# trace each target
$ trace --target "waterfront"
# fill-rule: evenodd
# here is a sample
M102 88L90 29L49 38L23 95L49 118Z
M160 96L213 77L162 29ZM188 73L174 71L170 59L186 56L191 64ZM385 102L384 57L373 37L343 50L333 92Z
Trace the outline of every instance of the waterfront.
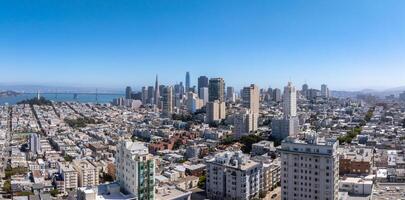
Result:
M54 101L62 102L69 101L84 103L110 103L115 98L121 97L124 95L122 94L104 94L87 93L45 93L40 95L42 96L49 100ZM13 105L23 100L33 98L37 96L37 94L33 93L24 93L19 95L15 96L0 97L0 105L5 105L6 103L10 105Z

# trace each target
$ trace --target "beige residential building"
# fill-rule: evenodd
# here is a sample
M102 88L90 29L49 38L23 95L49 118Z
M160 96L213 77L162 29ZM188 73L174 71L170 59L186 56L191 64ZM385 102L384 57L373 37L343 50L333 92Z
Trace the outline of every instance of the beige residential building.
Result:
M208 102L206 107L207 111L207 121L210 122L221 121L219 120L225 119L226 115L226 111L225 106L226 108L225 102L215 101L211 102Z
M73 167L78 173L78 183L79 187L96 186L99 184L99 171L98 167L94 166L93 164L86 160L75 160L73 163Z
M260 98L258 85L252 84L248 87L244 87L242 91L242 102L243 106L251 110L252 114L259 114L260 104L259 98Z

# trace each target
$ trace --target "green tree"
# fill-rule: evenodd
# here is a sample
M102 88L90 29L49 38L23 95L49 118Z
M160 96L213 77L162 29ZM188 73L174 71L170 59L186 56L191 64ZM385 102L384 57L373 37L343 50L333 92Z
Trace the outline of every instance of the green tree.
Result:
M50 194L54 197L55 197L59 194L59 190L58 189L54 189L50 191Z
M241 137L240 142L241 144L242 142L243 146L241 150L244 152L242 153L250 153L252 149L252 146L253 144L258 142L262 140L259 136L255 135L249 135Z
M71 156L66 154L64 157L65 161L69 162L73 161L73 157Z
M3 185L3 190L7 193L11 193L12 192L11 187L11 181L10 180L6 180Z
M205 188L206 181L206 177L207 176L203 175L199 177L198 186L200 188Z

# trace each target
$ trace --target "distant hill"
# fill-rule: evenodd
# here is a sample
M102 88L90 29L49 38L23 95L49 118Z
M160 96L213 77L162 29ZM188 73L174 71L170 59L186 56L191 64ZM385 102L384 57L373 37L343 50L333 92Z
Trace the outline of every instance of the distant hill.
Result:
M355 97L360 94L368 94L380 97L384 97L386 96L393 95L397 96L401 93L405 91L405 86L401 86L403 87L397 87L383 90L365 89L358 91L332 91L332 96L344 98L349 97Z
M0 97L1 97L16 96L21 94L19 93L14 91L8 90L6 91L0 91Z
M120 90L121 89L107 88L85 87L55 86L32 85L23 85L5 84L1 84L0 82L0 90L7 91L11 91L9 90L16 91L22 93L35 93L39 91L42 93L57 93L55 92L62 93L95 93L97 89L98 94L99 93L123 93L124 89Z

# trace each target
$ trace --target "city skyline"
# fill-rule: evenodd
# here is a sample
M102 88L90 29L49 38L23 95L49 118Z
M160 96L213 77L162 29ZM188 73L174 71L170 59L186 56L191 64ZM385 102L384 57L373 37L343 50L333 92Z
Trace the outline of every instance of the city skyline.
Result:
M43 1L35 4L11 2L2 3L0 10L1 38L0 56L1 80L1 84L34 84L38 85L121 88L127 85L139 88L145 85L153 85L154 74L159 74L161 84L176 84L172 81L184 81L184 73L190 71L192 85L197 85L197 76L222 77L230 85L240 88L251 83L255 83L262 88L273 87L280 88L290 80L297 86L307 82L311 87L318 88L325 82L330 88L340 90L383 89L405 86L401 75L405 73L404 62L401 58L405 42L404 2L394 0L381 2L357 1L342 1L325 4L321 1L308 2L298 1L279 2L263 1L250 2L244 1L209 1L202 3L195 1L182 2L178 1L168 3L164 1L144 2L57 2Z

